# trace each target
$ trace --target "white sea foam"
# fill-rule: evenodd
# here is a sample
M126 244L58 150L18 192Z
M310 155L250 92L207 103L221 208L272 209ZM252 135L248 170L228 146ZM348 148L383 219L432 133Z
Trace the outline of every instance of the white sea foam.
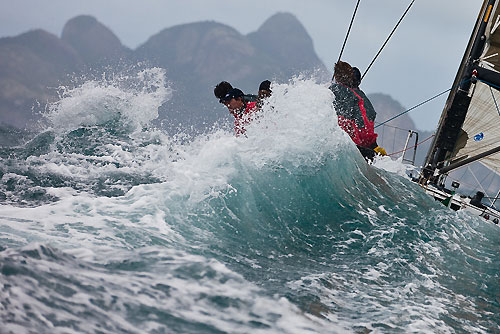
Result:
M147 126L150 121L158 117L158 107L171 95L171 89L166 87L165 70L158 68L153 68L140 71L134 75L123 74L114 76L110 79L104 78L97 80L90 80L74 88L61 87L61 99L49 107L49 111L45 116L49 119L54 130L59 132L71 130L83 126L99 125L118 117L135 127Z
M397 159L394 159L388 156L376 156L373 162L373 164L375 167L383 169L390 172L394 173L403 177L407 177L409 173L417 171L416 167L403 162L401 157Z
M38 328L52 328L55 332L76 333L150 332L156 329L164 331L169 329L169 319L177 318L176 328L181 328L184 323L230 333L296 333L345 333L340 326L303 313L285 298L265 296L261 289L250 283L218 261L190 254L177 250L149 247L134 253L115 252L108 257L108 264L126 262L154 260L148 271L106 270L102 268L79 263L55 250L42 245L33 244L18 251L8 250L0 253L0 259L24 264L44 279L37 280L26 275L19 277L14 286L0 281L0 287L9 293L9 315L24 326L19 326L14 322L5 323L2 329L8 332L29 333ZM182 271L190 271L195 277L186 277ZM25 316L26 305L29 305L30 318ZM0 312L8 312L1 303ZM54 313L52 306L57 304L58 312ZM81 312L85 312L86 316L81 318ZM47 289L56 285L58 289Z
M448 332L449 326L438 319L441 314L447 314L447 295L439 295L444 289L435 278L440 272L422 269L427 260L441 260L443 249L425 242L404 243L407 234L405 218L394 217L400 198L391 192L399 178L392 178L390 185L386 171L404 175L407 169L401 162L387 157L376 159L373 167L368 167L350 139L338 126L332 104L333 96L326 86L298 78L288 84L274 85L272 96L265 105L258 118L248 126L246 136L237 137L225 130L217 130L181 144L157 130L141 129L156 116L157 108L168 92L162 88L136 92L124 90L118 85L93 82L71 91L55 106L49 117L59 132L105 123L119 114L132 124L131 142L107 144L103 149L107 154L93 156L54 151L27 160L40 171L85 180L120 171L157 177L157 182L135 186L120 197L103 197L69 188L47 188L51 193L60 197L60 201L32 208L22 208L6 205L0 207L0 237L3 244L14 249L3 252L9 258L18 246L25 246L29 252L39 244L49 245L75 257L76 265L52 263L47 259L32 262L43 273L56 273L63 277L70 277L92 288L62 300L75 306L76 310L57 312L57 320L82 322L77 313L86 309L101 315L89 324L96 329L109 320L110 332L162 330L158 314L166 314L195 324L202 323L224 332L251 333L333 333L352 332L354 327L381 333L380 327L402 332L421 331ZM347 211L343 221L328 222L324 228L342 230L344 238L334 244L330 239L337 230L325 232L325 240L340 251L331 253L334 261L328 273L311 273L287 285L292 290L318 297L320 302L311 305L316 315L325 317L328 321L303 313L287 299L269 295L217 260L193 254L207 252L210 247L187 239L191 234L206 240L216 240L210 231L198 227L198 207L215 199L224 200L239 191L238 182L252 182L251 174L269 170L284 170L290 173L319 170L325 161L343 161L327 185L348 178L349 186L337 188L335 193L347 197L331 203ZM36 309L34 316L49 328L52 324L43 317L55 312L39 301L53 297L46 288L37 289L36 283L27 278L10 290L15 317L24 318L24 303ZM109 272L102 268L137 263L156 263L158 257L163 259L151 268ZM136 309L126 312L130 306L154 310L149 317L138 325L127 319ZM300 257L286 248L283 254L265 253L262 258L283 261ZM255 270L263 270L263 265L254 259L237 259ZM226 308L214 307L212 298L230 302ZM458 232L444 233L443 237L467 239ZM428 214L438 220L445 215L436 210ZM414 222L423 238L431 239L418 224ZM240 218L228 209L227 215L236 221ZM409 254L415 264L397 254ZM20 330L16 324L9 324L9 331ZM166 293L152 287L169 286ZM432 297L418 291L437 291ZM402 283L390 279L401 276ZM96 307L95 296L103 305ZM215 213L208 210L203 213L208 216ZM307 252L315 249L308 243ZM473 301L465 304L471 310ZM407 248L415 253L404 253ZM417 299L430 298L430 302Z

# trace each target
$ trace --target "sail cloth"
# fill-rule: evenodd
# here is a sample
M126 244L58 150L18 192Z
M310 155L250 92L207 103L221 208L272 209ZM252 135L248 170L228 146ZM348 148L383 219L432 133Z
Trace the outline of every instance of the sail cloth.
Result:
M500 108L500 91L488 85L478 81L474 88L472 99L462 128L462 132L456 146L455 157L455 161L478 155L497 147L500 146ZM495 172L500 173L500 153L496 153L480 160L481 163Z
M472 97L462 128L462 131L455 147L454 157L454 161L460 160L483 153L500 146L500 94L499 87L489 84L485 82L478 81L471 87ZM486 40L485 47L479 61L479 66L492 71L500 77L500 7L497 1L491 11L485 33ZM480 160L481 163L498 174L500 174L500 153L495 153Z

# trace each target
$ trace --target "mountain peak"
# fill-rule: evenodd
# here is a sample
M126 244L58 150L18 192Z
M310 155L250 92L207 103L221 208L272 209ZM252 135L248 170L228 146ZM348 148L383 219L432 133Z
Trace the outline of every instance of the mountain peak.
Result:
M212 21L205 21L178 25L163 30L153 36L145 43L138 48L137 53L140 60L153 60L153 65L169 68L169 74L172 78L185 80L185 77L191 74L198 81L213 82L219 80L221 76L229 80L235 80L245 77L249 73L248 64L256 51L246 37L233 28L223 24Z
M304 27L300 22L293 14L280 12L274 15L264 22L259 29L255 32L248 34L249 39L255 47L263 53L268 55L269 59L277 60L274 66L279 68L282 64L286 64L286 68L280 70L284 77L288 77L302 73L311 73L313 69L320 70L320 74L326 77L328 72L325 66L315 53L312 39L309 35Z
M287 33L285 34L294 33L298 33L302 35L301 37L303 37L312 41L312 40L303 26L299 20L293 14L285 12L280 12L275 14L266 20L261 26L258 31L262 33L266 32L269 33Z
M109 29L92 16L82 15L69 20L63 28L61 39L73 47L87 64L96 65L105 65L112 59L120 58L125 55L126 50L121 43L117 36Z
M34 29L14 37L9 37L0 39L0 47L4 52L0 67L9 63L17 58L18 65L24 61L35 63L40 60L51 64L60 70L73 68L79 64L78 56L72 47L60 40L57 36L42 29ZM28 61L26 57L21 57L19 53L30 54L30 57L35 57L37 60ZM7 67L17 67L13 64ZM17 56L11 59L15 53ZM27 66L25 63L23 66Z

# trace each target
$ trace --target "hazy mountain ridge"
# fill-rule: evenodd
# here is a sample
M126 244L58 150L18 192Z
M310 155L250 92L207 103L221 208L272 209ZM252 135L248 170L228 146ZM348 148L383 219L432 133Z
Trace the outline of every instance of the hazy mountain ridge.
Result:
M74 49L63 42L56 36L42 30L33 30L15 37L4 38L0 39L0 106L1 122L18 127L24 127L32 117L31 108L37 101L43 104L55 96L49 87L57 86L59 80L63 78L67 73L71 73L83 64Z
M256 93L259 83L266 78L278 82L285 82L297 74L313 74L321 81L327 81L332 76L315 52L312 39L296 17L288 13L278 13L267 20L254 32L244 35L232 27L212 21L189 23L163 29L134 50L126 48L112 31L93 17L84 15L70 19L63 28L61 38L42 30L34 30L18 36L0 39L0 122L18 127L29 125L36 116L31 113L32 105L37 110L42 110L44 104L56 98L56 87L62 84L69 84L72 77L91 72L97 74L109 68L117 70L125 64L132 66L138 63L165 68L173 89L173 98L160 108L160 117L173 127L180 123L185 125L198 127L227 117L227 112L213 96L213 86L224 79L248 93ZM387 96L376 94L371 96L378 114L377 121L384 120L399 112L402 107L398 104L388 107ZM407 128L414 128L414 124L408 116L390 123Z
M109 29L91 16L82 15L69 20L65 25L62 31L61 40L71 46L77 53L83 62L88 65L99 66L105 66L112 65L121 59L126 59L130 57L132 51L124 46L116 35Z

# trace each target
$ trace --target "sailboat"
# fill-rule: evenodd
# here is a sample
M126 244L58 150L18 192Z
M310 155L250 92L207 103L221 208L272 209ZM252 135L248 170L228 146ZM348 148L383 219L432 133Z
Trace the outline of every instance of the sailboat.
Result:
M418 178L414 179L436 199L441 201L455 210L465 209L497 223L500 221L500 212L493 206L500 193L487 205L481 202L483 194L479 192L472 198L461 196L456 193L459 184L455 181L451 185L452 190L446 187L446 180L449 173L461 167L477 162L500 175L500 11L499 0L484 0L479 15L444 108L432 143L425 160L424 166Z

